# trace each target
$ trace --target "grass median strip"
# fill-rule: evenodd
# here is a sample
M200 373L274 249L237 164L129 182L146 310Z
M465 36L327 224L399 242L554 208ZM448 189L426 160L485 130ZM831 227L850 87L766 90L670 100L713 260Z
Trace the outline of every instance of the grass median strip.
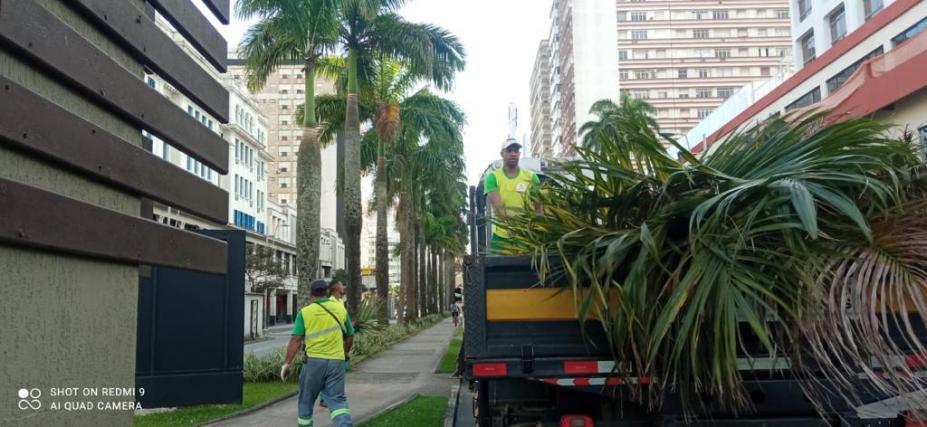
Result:
M439 364L438 371L440 373L446 373L451 374L456 371L458 359L459 351L462 344L462 338L463 328L458 328Z
M243 404L217 405L204 405L177 409L173 411L139 416L134 416L134 426L139 427L182 426L190 426L199 424L225 416L233 414L274 399L296 390L298 385L291 383L271 382L267 383L243 383Z
M428 427L439 427L443 425L445 413L449 398L440 396L427 396L417 395L410 401L360 424L359 427L382 427L405 426Z

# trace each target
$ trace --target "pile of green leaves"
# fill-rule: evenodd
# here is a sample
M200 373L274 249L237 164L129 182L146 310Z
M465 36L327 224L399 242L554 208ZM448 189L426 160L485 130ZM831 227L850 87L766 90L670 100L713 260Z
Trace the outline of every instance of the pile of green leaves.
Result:
M927 312L923 291L927 285L927 207L917 148L907 141L889 136L887 126L864 118L826 124L822 113L776 118L717 142L710 152L699 157L659 134L645 104L625 97L620 104L602 100L592 108L598 119L583 126L583 143L578 158L549 173L540 195L545 215L513 216L499 222L513 230L513 237L526 243L545 284L570 283L581 320L597 316L605 330L621 375L654 377L654 385L638 390L642 399L657 407L668 391L679 392L693 410L707 397L735 411L749 408L737 359L775 356L787 359L821 412L825 411L824 388L838 393L850 403L859 403L854 383L863 372L881 392L899 394L923 389L925 385L900 366L898 375L879 375L871 366L897 366L900 353L925 350L914 326ZM558 254L564 263L549 263L549 254ZM667 154L666 145L678 150L678 159Z

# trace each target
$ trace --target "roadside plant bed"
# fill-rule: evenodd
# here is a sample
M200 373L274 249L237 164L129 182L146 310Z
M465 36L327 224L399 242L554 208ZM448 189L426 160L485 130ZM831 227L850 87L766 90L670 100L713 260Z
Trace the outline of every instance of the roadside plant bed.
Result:
M416 395L413 399L386 412L360 424L359 427L382 427L405 426L428 427L439 427L443 425L445 413L449 398L441 396L428 396Z
M448 348L442 358L439 365L438 370L439 373L453 374L457 369L458 357L463 338L462 339L463 328L457 328L453 338L449 343Z
M790 361L791 373L801 381L806 395L824 414L832 392L854 407L862 403L855 385L862 374L877 391L899 396L926 388L903 363L894 375L883 375L871 366L897 366L896 359L926 346L912 325L927 317L927 186L921 148L912 141L917 137L872 120L829 117L827 113L805 112L778 117L726 137L698 156L659 132L647 103L624 95L618 104L604 99L591 107L597 118L581 127L582 140L577 159L566 161L550 173L539 194L545 215L513 215L501 221L533 256L543 284L560 283L572 286L580 319L600 319L621 376L654 378L649 386L636 389L655 408L670 389L678 391L693 410L706 401L720 402L731 411L745 411L751 404L737 358L775 354ZM551 254L564 260L562 268L548 261Z
M434 325L447 316L441 315L430 315L416 321L401 325L391 325L386 328L380 328L368 325L361 328L355 336L353 349L351 355L351 366L359 363L368 357L382 351L392 345L418 332ZM281 350L260 358L250 354L244 361L244 381L249 382L268 382L279 381L279 370L284 360L286 350ZM294 370L286 380L290 383L297 383L302 363L294 363Z
M278 382L254 383L246 382L243 386L243 403L236 405L203 405L176 409L172 411L134 417L134 427L166 427L199 425L219 418L237 413L293 392L297 389L296 384Z

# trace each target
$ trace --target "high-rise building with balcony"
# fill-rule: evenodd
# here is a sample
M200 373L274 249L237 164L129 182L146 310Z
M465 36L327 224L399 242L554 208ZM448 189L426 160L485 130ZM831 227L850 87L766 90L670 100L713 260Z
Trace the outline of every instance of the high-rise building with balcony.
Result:
M748 83L770 78L791 65L790 13L788 0L729 0L713 1L691 0L659 1L655 0L635 1L617 0L619 79L622 91L640 99L645 99L656 108L656 118L661 132L675 135L684 134L706 117L727 98Z
M597 0L553 0L550 16L551 27L548 38L548 49L540 48L533 75L540 75L545 69L549 70L547 81L550 90L545 98L542 88L545 78L539 77L538 88L532 87L540 95L531 99L532 123L532 152L539 151L552 156L572 155L577 139L578 127L590 118L589 109L595 101L617 95L618 63L615 51L617 37L614 2ZM545 128L536 121L544 121L543 114L536 115L535 111L542 111L544 102L549 103L550 138L546 138L542 135L536 143L534 127Z
M550 109L550 49L549 40L545 39L540 42L531 78L530 89L530 122L531 130L530 143L532 157L547 157L551 155L551 126L552 128Z

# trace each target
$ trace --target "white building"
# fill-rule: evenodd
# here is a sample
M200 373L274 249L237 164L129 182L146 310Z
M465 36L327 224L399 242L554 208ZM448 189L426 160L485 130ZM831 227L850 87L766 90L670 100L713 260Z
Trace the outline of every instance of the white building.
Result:
M550 137L552 155L571 155L577 139L578 127L590 119L589 110L593 103L604 98L615 97L618 92L618 74L616 6L615 1L587 0L553 0L550 16L551 27L549 35L549 64L541 64L538 68L550 68L549 84L550 93L548 98L538 97L538 102L550 102L549 116L553 121ZM547 55L543 49L538 54ZM535 146L534 150L546 150Z
M694 151L701 151L736 128L748 128L771 116L804 107L822 108L851 116L871 116L897 125L899 130L915 131L927 141L927 94L923 89L927 83L927 35L923 31L927 26L927 2L916 0L792 0L792 24L798 70L792 75L782 79L781 84L766 84L759 92L745 88L687 136Z

